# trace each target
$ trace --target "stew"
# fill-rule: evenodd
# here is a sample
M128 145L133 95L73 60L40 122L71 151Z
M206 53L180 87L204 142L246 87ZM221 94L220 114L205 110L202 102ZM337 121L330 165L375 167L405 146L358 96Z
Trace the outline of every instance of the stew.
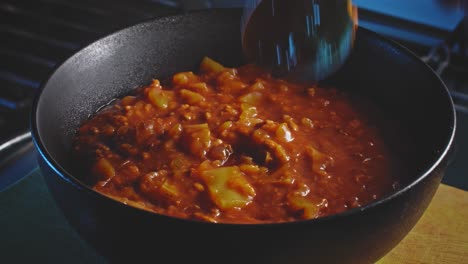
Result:
M81 125L74 139L73 152L83 169L83 179L96 190L127 204L170 216L213 222L238 223L281 222L322 217L361 206L380 198L397 188L399 180L396 176L397 160L390 152L381 131L377 108L362 98L358 99L340 90L297 84L273 78L265 70L253 65L246 65L239 68L227 68L208 58L203 59L199 73L182 72L165 81L153 80L151 84L110 103Z

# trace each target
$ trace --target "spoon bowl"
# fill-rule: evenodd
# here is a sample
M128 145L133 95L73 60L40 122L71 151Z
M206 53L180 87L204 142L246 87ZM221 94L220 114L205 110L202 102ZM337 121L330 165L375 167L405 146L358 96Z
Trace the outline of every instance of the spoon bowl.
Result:
M288 77L296 81L316 82L324 79L336 72L343 64L351 52L354 43L357 21L357 9L352 6L350 0L322 0L304 1L264 0L262 1L251 1L245 6L242 23L242 42L244 56L248 61L253 62L271 69L272 74L279 77Z

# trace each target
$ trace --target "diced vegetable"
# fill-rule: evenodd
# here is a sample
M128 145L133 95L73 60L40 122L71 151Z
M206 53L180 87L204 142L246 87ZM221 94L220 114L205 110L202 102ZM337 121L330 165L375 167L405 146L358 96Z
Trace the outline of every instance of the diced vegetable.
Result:
M290 142L294 140L294 138L291 133L287 124L285 123L281 123L283 124L280 124L276 131L276 134L277 138L284 142Z
M217 89L226 92L228 92L232 90L240 90L238 89L232 89L235 88L239 88L237 87L232 87L233 82L236 78L236 72L227 71L223 71L217 76L216 81L218 85ZM229 84L227 85L222 85L224 84Z
M246 103L252 105L256 105L260 103L262 99L263 95L262 93L258 92L251 92L249 93L248 93L239 97L239 101L243 103Z
M201 177L208 188L209 193L212 200L219 208L223 210L235 208L241 208L246 206L253 201L256 194L254 189L246 179L241 170L236 165L231 167L224 167L202 171L201 173Z
M306 147L306 152L312 160L312 170L316 173L323 176L327 176L328 174L326 171L327 167L332 166L334 162L334 160L332 157L325 154L310 146Z
M256 117L257 115L257 111L256 107L246 103L242 103L241 105L241 109L242 111L238 123L237 121L238 126L238 130L243 134L250 134L253 130L255 126L264 122L265 121L261 119Z
M161 185L160 190L161 195L165 197L167 199L169 199L173 201L177 201L180 194L178 189L177 186L171 183L167 180Z
M255 91L260 91L264 89L265 88L264 81L257 80L250 88L250 90Z
M292 130L297 132L299 128L299 127L292 117L288 115L284 115L283 118L286 122L288 124L289 128L293 129Z
M236 93L248 87L245 83L239 80L234 80L237 77L235 76L232 77L233 80L228 80L228 77L222 78L221 77L226 74L229 72L224 72L219 76L219 80L220 86L221 84L220 90L223 91L230 93Z
M289 161L290 159L290 158L283 146L274 141L270 139L269 139L265 141L265 145L271 150L273 151L273 153L278 160L282 163L285 163Z
M261 128L258 129L256 129L252 134L252 139L256 142L254 143L261 144L262 144L268 139L272 137L263 129Z
M114 168L108 159L104 158L100 158L94 166L93 169L93 174L94 174L98 176L100 180L107 180L115 176L115 170Z
M227 121L223 123L219 128L220 131L222 132L227 130L233 126L233 122L231 121Z
M183 128L189 131L200 130L208 129L209 131L209 127L207 123L201 123L203 124L199 124L187 125L183 126Z
M264 120L259 118L248 118L241 120L238 122L244 126L249 128L249 131L255 127L255 126L264 122Z
M205 93L209 91L209 89L206 83L204 82L196 82L198 83L193 83L189 84L189 88L190 88L196 92L203 93Z
M291 194L287 196L288 200L288 204L291 208L292 209L296 211L302 211L302 218L304 219L308 219L317 218L319 215L319 209L320 209L318 204L310 200L306 197L302 196L298 194Z
M182 138L185 144L184 145L188 147L190 152L195 155L199 157L204 157L211 146L212 142L211 141L211 133L209 127L207 123L202 123L204 124L188 125L183 126Z
M254 142L258 144L265 145L272 153L281 163L285 163L289 161L290 158L283 146L272 140L270 135L264 130L260 128L261 129L256 129L252 134L252 138Z
M219 72L223 71L225 68L224 66L219 63L208 57L204 57L201 63L200 68L201 71L218 73Z
M150 88L148 92L148 98L151 103L155 106L161 109L165 109L168 107L170 99L168 95L162 90L157 88Z
M246 103L242 103L241 106L242 114L241 112L240 119L243 119L257 116L257 110L255 106Z
M197 78L197 76L192 72L180 72L182 73L178 73L173 76L173 83L176 85L183 85L189 83L189 81L196 80Z
M200 102L203 102L205 99L202 95L196 92L191 91L186 89L181 89L180 92L181 97L188 103L191 104L196 104Z
M240 132L244 134L250 134L253 130L255 126L264 122L262 119L258 118L246 118L238 121L238 126L239 132Z

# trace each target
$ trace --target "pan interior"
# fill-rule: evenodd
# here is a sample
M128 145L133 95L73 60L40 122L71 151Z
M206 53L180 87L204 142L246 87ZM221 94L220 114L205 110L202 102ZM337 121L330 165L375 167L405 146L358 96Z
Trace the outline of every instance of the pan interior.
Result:
M37 139L43 144L43 150L53 164L60 164L61 169L72 174L73 163L80 162L71 160L70 156L72 138L79 124L112 99L124 95L132 89L149 83L152 78L163 78L179 71L195 70L204 56L209 56L228 66L237 66L242 65L240 39L240 12L236 10L211 10L178 16L162 18L135 26L113 34L94 43L77 53L58 68L44 86L35 108L33 127ZM453 106L444 86L437 76L426 66L408 52L368 31L360 29L357 34L355 48L349 59L342 69L325 83L351 92L368 96L384 109L385 117L401 123L411 139L402 151L411 179L427 170L438 159L449 143L454 129L454 117ZM390 127L386 134L394 134Z

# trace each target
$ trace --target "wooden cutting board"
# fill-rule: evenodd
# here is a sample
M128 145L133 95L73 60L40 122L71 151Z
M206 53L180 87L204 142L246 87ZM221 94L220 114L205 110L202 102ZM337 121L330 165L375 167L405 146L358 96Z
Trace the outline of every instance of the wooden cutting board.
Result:
M394 264L398 263L419 264L456 264L461 263L468 264L468 192L441 184L430 205L418 223L399 245L377 263L380 264Z

